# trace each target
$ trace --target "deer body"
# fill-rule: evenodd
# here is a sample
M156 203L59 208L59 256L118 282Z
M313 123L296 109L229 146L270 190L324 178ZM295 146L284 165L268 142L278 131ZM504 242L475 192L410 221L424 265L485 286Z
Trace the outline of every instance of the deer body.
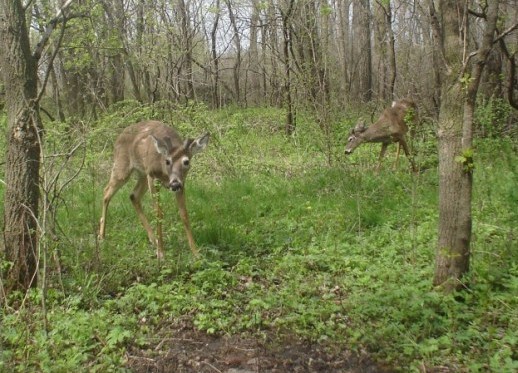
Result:
M163 258L164 254L161 222L162 216L160 205L156 201L157 219L157 239L143 211L141 203L142 198L148 189L154 194L155 190L154 180L159 180L163 186L175 192L180 215L185 229L190 248L194 255L198 254L192 235L185 203L184 189L185 181L190 165L192 156L205 148L210 136L206 134L196 139L188 139L184 141L174 129L158 121L144 121L127 127L119 136L114 144L114 161L110 179L104 191L102 214L100 222L99 236L102 240L105 235L106 217L109 204L112 197L128 180L132 173L137 173L137 183L130 196L131 201L151 243L157 246L157 258Z
M409 110L416 110L415 102L407 99L394 101L391 107L384 110L382 114L378 120L367 128L364 123L360 122L351 130L345 150L345 154L350 154L360 145L366 142L382 144L378 165L378 170L385 153L388 145L392 143L398 143L398 149L396 163L399 158L399 148L402 147L411 164L414 171L416 171L416 168L412 158L411 158L408 146L406 142L406 134L408 131L408 127L404 120Z

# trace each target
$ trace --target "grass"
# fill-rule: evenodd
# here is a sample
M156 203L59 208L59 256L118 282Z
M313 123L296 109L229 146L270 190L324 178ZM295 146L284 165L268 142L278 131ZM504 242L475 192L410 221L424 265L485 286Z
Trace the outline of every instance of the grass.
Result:
M197 108L179 113L173 121L193 136L208 128L213 136L208 149L195 160L187 185L187 198L194 235L203 257L199 260L192 259L172 196L164 190L160 196L165 207L166 261L159 266L129 201L132 181L115 196L110 206L106 239L101 244L96 238L102 190L110 168L109 139L102 136L102 125L108 126L113 118L96 124L97 130L90 134L83 172L65 189L58 214L59 228L58 240L44 242L49 258L49 288L45 295L40 289L30 293L23 308L2 310L0 371L65 371L83 369L102 371L124 367L124 352L131 346L152 346L154 333L164 322L187 317L198 329L217 334L287 335L356 350L367 350L376 359L408 371L445 366L452 371L511 372L517 368L518 276L516 241L518 162L515 143L508 140L477 140L473 211L474 224L471 287L461 295L446 296L432 290L437 223L437 175L430 143L416 144L427 169L415 177L408 170L408 161L403 158L397 171L391 170L392 151L379 174L374 173L378 146L364 145L348 159L341 155L341 144L334 145L330 166L321 150L322 139L309 118L301 120L295 136L288 139L281 133L282 113L271 109L236 110L213 113ZM335 138L343 138L349 124L335 127ZM50 255L59 252L61 272ZM146 208L150 212L149 197L145 197Z

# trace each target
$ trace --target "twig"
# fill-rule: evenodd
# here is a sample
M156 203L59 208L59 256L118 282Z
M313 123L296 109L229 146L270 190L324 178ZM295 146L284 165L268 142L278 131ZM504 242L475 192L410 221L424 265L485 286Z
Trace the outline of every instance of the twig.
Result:
M222 373L222 371L218 369L214 366L208 362L207 361L203 361L203 363L207 365L216 371L216 372L221 373Z
M511 26L506 30L504 31L493 40L493 43L495 43L499 41L515 30L518 29L518 23L517 23L512 26Z

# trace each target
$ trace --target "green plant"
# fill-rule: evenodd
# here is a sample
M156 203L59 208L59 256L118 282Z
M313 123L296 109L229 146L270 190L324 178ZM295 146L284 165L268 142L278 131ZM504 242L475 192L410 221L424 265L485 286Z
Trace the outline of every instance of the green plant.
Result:
M185 131L196 133L205 126L213 135L208 148L193 164L186 191L194 237L203 257L196 261L188 249L172 194L164 190L161 194L167 235L165 261L158 262L128 198L132 185L124 186L111 203L108 235L102 243L96 239L102 191L109 175L110 151L104 151L125 122L119 118L152 112L151 108L128 102L87 127L87 152L85 169L63 193L63 202L57 214L60 229L54 243L62 268L50 263L46 294L39 289L13 296L9 303L17 308L2 307L0 371L109 371L130 369L125 356L136 349L160 353L160 341L171 337L172 325L187 325L212 335L247 335L263 340L287 337L341 350L367 351L370 357L406 371L445 369L452 371L512 372L518 360L515 332L518 328L517 302L518 272L515 240L518 205L516 143L510 139L476 139L477 166L473 173L473 231L470 288L460 294L445 296L431 289L437 225L437 170L433 167L415 176L404 169L373 172L376 154L370 149L359 149L355 162L343 161L339 143L332 150L336 162L329 166L319 144L315 123L301 112L296 133L288 139L277 129L284 115L277 109L231 109L213 112L197 105L166 110L166 102L154 107L153 112L177 120ZM419 142L420 149L432 149L435 145L431 136ZM46 297L46 311L42 307L42 297Z
M477 101L475 112L475 127L481 136L486 137L495 138L500 137L505 134L505 130L507 127L509 118L511 114L511 108L505 100L493 97L488 98L480 97Z

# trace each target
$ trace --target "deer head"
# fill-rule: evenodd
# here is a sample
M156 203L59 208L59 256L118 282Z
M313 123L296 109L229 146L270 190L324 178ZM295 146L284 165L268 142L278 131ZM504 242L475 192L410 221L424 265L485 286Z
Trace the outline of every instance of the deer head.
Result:
M367 128L364 121L359 121L354 128L351 129L345 149L345 153L347 154L351 154L354 150L356 148L362 143L365 141L362 135L367 129Z
M175 148L172 144L170 137L158 138L153 135L150 135L156 151L161 155L162 159L160 163L161 168L160 173L154 173L162 182L165 187L170 189L175 192L180 191L183 187L185 178L189 170L192 156L202 151L207 146L209 139L209 134L205 134L196 139L189 139L185 140L181 148Z

